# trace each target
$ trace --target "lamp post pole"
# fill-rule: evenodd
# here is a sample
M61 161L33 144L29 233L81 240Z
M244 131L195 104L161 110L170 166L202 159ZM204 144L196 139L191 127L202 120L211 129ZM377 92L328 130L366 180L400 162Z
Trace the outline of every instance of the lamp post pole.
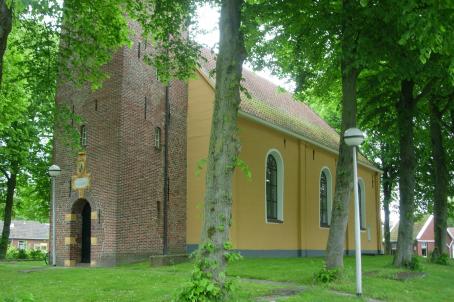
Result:
M56 201L55 203L56 195L56 182L55 178L61 174L61 170L59 166L55 165L53 165L49 168L48 172L51 179L52 193L51 191L52 199L52 265L56 267Z
M358 188L357 161L356 147L360 145L364 140L364 135L359 129L355 128L351 128L346 130L344 136L345 143L350 146L352 146L353 156L353 172L354 206L355 230L355 248L356 270L356 295L361 297L362 293L362 280L361 247L360 219L360 212Z
M357 165L356 150L356 146L353 146L353 166L354 188L354 194L355 226L355 247L356 269L356 288L357 286L356 292L357 296L362 296L362 273L361 244L360 221L360 212L359 205L358 186Z
M55 176L51 176L52 188L52 265L56 267L56 216L55 193Z

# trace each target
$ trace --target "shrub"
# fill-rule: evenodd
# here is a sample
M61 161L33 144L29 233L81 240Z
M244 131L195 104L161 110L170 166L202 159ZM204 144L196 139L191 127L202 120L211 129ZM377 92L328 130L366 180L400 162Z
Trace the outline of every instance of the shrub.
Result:
M314 274L314 282L319 283L330 283L339 279L340 275L340 270L336 269L329 269L325 267L324 266L321 270Z
M420 258L416 256L413 256L410 262L406 264L406 267L411 270L414 271L422 271L422 266L420 260Z
M28 257L28 255L26 250L20 249L19 251L18 249L17 259L21 259L21 260L29 258Z
M432 253L430 259L431 262L437 264L444 265L448 265L449 263L449 257L447 253L442 253L439 257L435 257L434 253Z
M28 251L28 258L34 260L43 260L46 256L45 252L44 252L40 250L35 250L33 249Z
M7 259L9 260L18 259L18 254L19 250L17 248L10 246L9 246L7 251L6 258Z
M9 246L7 252L6 259L11 260L23 260L27 259L36 260L42 260L46 257L46 253L44 251L31 249L32 250L20 250L12 246Z

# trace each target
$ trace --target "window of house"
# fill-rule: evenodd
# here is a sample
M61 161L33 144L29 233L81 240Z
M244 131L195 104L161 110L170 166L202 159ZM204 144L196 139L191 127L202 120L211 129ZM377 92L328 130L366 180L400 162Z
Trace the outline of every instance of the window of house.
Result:
M25 250L26 248L26 241L24 240L19 240L18 245L18 249L21 250Z
M282 158L277 150L272 150L274 151L269 152L266 159L266 177L265 181L266 187L266 216L267 222L275 223L279 223L283 221L283 165Z
M360 226L361 230L365 230L366 228L366 216L365 189L364 181L361 179L359 179L358 182L358 194L359 204L360 222Z
M332 198L332 185L331 174L328 168L323 168L320 175L320 188L319 186L320 192L320 227L329 227L331 218Z
M422 242L421 245L421 254L423 257L427 257L427 242Z
M85 125L81 125L80 130L80 143L81 147L86 147L87 145L87 130Z

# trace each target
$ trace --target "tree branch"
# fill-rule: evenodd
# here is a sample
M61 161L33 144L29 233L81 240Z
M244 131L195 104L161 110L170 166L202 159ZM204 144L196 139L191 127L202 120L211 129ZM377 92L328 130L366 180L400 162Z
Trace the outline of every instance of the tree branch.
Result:
M436 78L431 78L433 79L429 80L419 95L417 95L414 99L417 104L419 101L430 93L433 87L436 83L438 79Z
M5 169L0 167L0 172L2 172L7 179L8 180L10 180L10 177Z

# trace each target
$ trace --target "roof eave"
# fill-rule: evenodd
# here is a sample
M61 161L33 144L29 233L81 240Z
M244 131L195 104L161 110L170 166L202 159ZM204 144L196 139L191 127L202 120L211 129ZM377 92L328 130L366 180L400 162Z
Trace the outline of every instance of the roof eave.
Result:
M305 141L333 154L339 155L339 151L328 147L313 140L308 138L303 135L276 125L255 116L240 109L239 110L239 116L243 117L256 122L263 125L271 128L277 131L282 132L289 135L301 140ZM213 80L209 78L201 68L196 68L199 73L207 82L215 90L215 84ZM362 166L372 170L383 175L383 171L372 165L367 164L363 162L357 162Z

